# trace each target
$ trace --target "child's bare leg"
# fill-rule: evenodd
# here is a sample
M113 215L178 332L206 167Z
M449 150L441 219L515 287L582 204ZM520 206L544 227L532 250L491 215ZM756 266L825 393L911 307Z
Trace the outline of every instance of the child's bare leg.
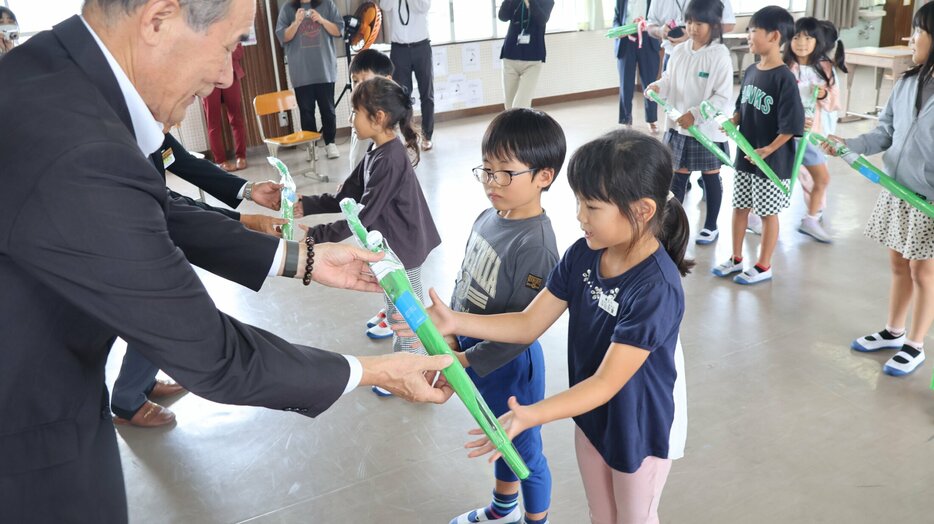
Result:
M888 327L898 330L904 329L906 325L906 320L913 293L914 286L910 262L897 251L889 250L892 279L887 323Z
M744 239L750 211L750 208L735 208L733 213L732 228L732 239L733 257L742 257L742 251Z
M779 229L779 225L778 214L774 215L762 216L763 225L762 240L760 248L760 252L757 264L763 268L769 268L771 265L771 259L777 244Z
M826 164L817 164L819 165L807 166L806 168L813 180L813 186L808 203L808 214L811 216L817 216L820 212L824 202L826 193L830 180L830 176Z

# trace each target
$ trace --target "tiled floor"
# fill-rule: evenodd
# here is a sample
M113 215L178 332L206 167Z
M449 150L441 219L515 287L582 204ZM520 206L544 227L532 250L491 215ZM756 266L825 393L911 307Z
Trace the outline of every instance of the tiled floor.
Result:
M880 373L886 355L859 354L847 349L852 338L880 328L885 321L888 281L886 251L861 235L878 190L835 159L830 163L833 179L826 219L836 243L823 246L794 231L804 209L798 192L783 217L773 282L747 289L711 276L708 269L729 254L729 199L720 214L721 238L714 246L690 248L699 265L684 281L688 306L681 333L686 357L690 422L686 457L675 463L661 502L661 521L697 523L880 522L932 522L934 511L934 393L929 388L931 364L906 378L895 379ZM457 400L435 408L379 398L362 388L345 397L316 420L281 412L216 404L188 394L169 404L179 417L175 428L150 430L118 428L132 522L441 523L466 510L485 504L492 488L491 469L483 460L468 460L462 447L472 420ZM258 294L206 274L204 280L220 309L297 342L363 356L390 351L389 341L375 342L364 337L364 322L381 307L381 297L300 285L295 281L271 279ZM424 154L418 173L444 240L425 265L424 281L449 297L472 219L488 204L469 170L479 162L479 143L489 115L438 124L434 151ZM564 420L544 428L545 449L554 475L552 523L586 523L587 509L572 448L572 423ZM605 98L546 107L564 126L571 150L615 125L616 99ZM563 174L544 200L562 250L578 237L573 199ZM566 318L544 335L549 393L566 388ZM321 160L333 180L325 184L299 180L301 193L332 191L347 172L346 143L341 160ZM700 226L704 206L696 186L685 202L693 225ZM244 176L257 180L273 175L257 152ZM841 125L838 133L848 137L870 128L870 122ZM122 347L112 353L108 369L111 382L122 355ZM171 186L195 194L184 182L170 178ZM753 255L759 239L752 236L746 255ZM727 194L731 194L731 173L724 172Z

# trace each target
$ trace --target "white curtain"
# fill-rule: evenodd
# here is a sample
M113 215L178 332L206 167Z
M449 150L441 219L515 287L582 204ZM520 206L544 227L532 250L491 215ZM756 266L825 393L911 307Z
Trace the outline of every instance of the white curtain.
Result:
M858 23L858 10L860 6L859 0L810 0L807 10L807 14L822 20L827 20L833 23L839 31L856 26Z

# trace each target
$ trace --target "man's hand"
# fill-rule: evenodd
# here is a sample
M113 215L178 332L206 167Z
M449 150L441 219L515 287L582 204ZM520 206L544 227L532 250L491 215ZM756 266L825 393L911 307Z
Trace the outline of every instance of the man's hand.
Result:
M270 180L255 183L252 189L251 200L260 205L269 209L277 211L280 209L281 193L282 185Z
M314 248L315 258L312 274L312 280L320 284L331 287L371 292L381 292L382 290L367 263L383 259L384 253L377 253L347 244L328 243L316 244Z
M294 219L298 219L304 217L304 207L302 201L302 196L297 194L297 200L293 206L293 215Z
M311 20L315 22L320 24L322 20L322 17L318 11L314 9L311 9L310 16Z
M804 122L804 129L806 132L810 130L812 130L811 129L813 125L813 117L806 116Z
M678 126L679 126L683 129L687 129L695 124L695 120L694 115L689 111L681 116L676 122Z
M412 402L430 402L440 404L448 400L453 393L453 388L441 377L432 385L436 372L445 369L453 363L449 355L433 356L416 355L405 352L398 352L393 354L374 357L358 357L363 367L363 374L360 386L376 385L388 390L395 395Z
M299 24L303 21L306 16L306 13L304 9L300 8L296 11L296 14L295 21L292 23Z
M647 98L648 96L648 91L651 90L658 94L660 94L660 89L656 82L655 84L653 81L646 89L644 94Z
M251 230L262 233L268 234L274 236L281 237L281 228L279 227L287 222L285 219L261 214L241 214L240 221L244 226Z

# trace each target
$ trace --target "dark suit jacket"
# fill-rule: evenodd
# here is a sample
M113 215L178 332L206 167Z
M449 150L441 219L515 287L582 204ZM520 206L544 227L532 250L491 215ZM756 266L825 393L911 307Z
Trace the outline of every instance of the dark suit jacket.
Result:
M163 180L136 143L124 99L104 56L79 18L72 17L49 31L38 34L0 61L0 111L5 123L0 128L0 278L0 522L124 522L128 516L115 434L107 407L103 368L113 339L120 336L191 391L213 401L271 407L317 416L339 398L349 378L349 366L339 354L292 345L272 334L244 324L218 311L186 259L223 276L231 269L209 250L238 245L243 226L218 214L176 204L168 198Z
M150 156L153 163L164 177L166 171L170 171L181 178L210 194L231 208L237 208L242 201L238 196L239 191L247 181L222 169L208 160L196 158L170 134L166 134L162 147ZM208 210L222 213L231 218L239 220L241 216L238 212L212 206L184 196L172 191L172 196L179 197L190 204ZM172 150L174 161L168 168L164 166L162 153L168 149Z

